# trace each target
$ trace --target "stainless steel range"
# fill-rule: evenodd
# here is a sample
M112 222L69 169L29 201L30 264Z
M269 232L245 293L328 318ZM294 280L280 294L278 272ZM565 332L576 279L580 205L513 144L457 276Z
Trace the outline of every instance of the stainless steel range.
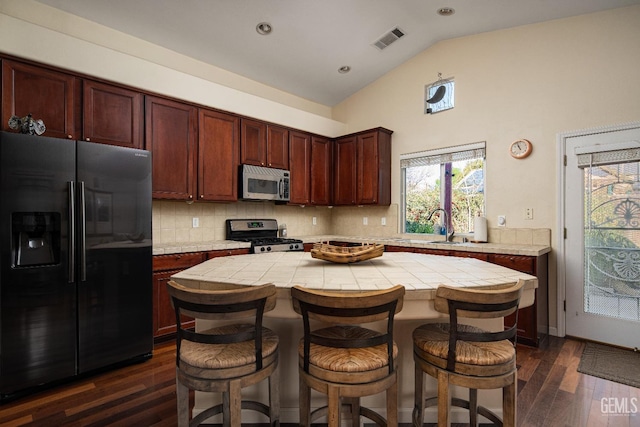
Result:
M283 251L303 251L303 240L278 237L278 225L276 219L228 219L226 222L226 239L229 240L251 242L251 248L254 253L263 253Z

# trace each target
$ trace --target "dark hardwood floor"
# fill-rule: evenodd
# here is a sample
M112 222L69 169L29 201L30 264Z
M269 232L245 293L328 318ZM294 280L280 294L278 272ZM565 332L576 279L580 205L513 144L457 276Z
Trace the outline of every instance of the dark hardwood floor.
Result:
M0 426L176 426L175 387L175 345L171 342L156 345L153 358L146 362L99 374L0 405ZM601 398L635 398L640 411L640 389L577 373L577 368L584 343L575 340L550 337L549 345L543 350L522 346L518 346L518 426L630 426L640 426L640 413L623 415L602 413Z

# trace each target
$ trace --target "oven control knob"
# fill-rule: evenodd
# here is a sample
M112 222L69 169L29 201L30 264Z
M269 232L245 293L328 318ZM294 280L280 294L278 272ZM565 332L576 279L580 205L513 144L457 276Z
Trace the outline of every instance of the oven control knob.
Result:
M272 249L269 245L266 250L268 251L272 251L270 250Z
M260 250L262 252L266 251L265 250L265 247L261 247Z

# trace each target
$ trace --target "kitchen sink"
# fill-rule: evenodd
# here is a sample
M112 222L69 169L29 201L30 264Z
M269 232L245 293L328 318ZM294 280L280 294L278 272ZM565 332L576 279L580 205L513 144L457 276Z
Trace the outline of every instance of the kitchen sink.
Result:
M440 240L438 241L428 241L425 243L443 244L459 244L463 242L453 241L444 241Z

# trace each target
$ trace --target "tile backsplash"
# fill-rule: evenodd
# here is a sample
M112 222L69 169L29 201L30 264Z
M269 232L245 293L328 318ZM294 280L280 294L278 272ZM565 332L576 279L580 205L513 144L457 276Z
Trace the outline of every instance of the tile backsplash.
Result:
M320 207L277 205L271 202L201 203L193 203L153 200L153 238L155 244L190 243L208 242L225 239L225 220L244 218L254 219L267 218L275 218L279 224L287 224L288 236L297 237L319 235L327 235L389 237L397 236L399 232L398 223L399 209L397 203L389 206L335 207ZM538 245L551 245L551 229L488 228L488 240L492 243ZM193 218L198 218L199 227L193 228Z

